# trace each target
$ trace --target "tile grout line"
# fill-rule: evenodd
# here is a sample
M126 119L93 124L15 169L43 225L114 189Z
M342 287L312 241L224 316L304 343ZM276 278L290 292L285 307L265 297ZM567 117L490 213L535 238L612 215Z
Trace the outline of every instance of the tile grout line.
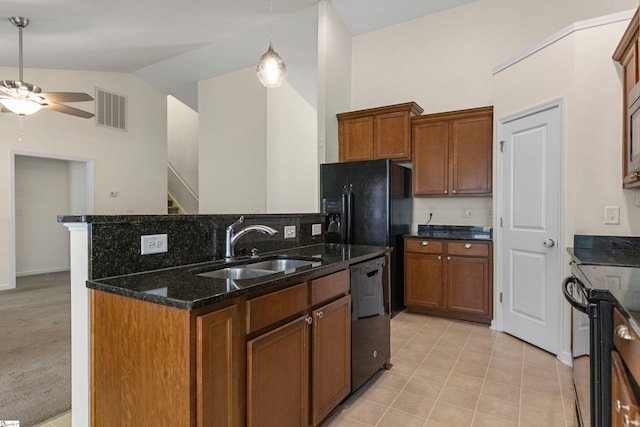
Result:
M482 394L488 373L488 369L489 365L491 362L494 353L498 335L494 336L494 340L488 363L484 374L478 397L472 418L471 423L471 425L473 425L475 421L476 415L478 411L479 404Z
M408 384L415 376L417 369L417 367L412 373L408 380L399 391L397 395L391 402L386 409L378 421L374 426L378 426L384 417L391 408L396 401L404 390ZM436 341L431 348L426 354L418 366L420 366L429 356L446 331L450 326L452 322L450 320L447 328L443 330ZM427 322L421 326L412 337L405 345L405 346L414 339L421 329L425 327L429 323ZM428 419L428 415L425 421ZM408 414L411 415L416 415L414 414Z

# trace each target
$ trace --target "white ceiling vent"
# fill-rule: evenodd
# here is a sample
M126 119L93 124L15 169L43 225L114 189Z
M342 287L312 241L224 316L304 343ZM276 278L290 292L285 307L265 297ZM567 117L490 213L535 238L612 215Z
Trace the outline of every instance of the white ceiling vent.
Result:
M127 131L127 96L121 95L98 88L96 88L96 123L97 125L120 130Z

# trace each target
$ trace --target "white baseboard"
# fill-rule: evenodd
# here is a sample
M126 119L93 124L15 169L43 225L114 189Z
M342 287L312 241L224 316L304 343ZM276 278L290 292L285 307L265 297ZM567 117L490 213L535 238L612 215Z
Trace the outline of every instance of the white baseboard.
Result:
M571 352L566 351L562 351L557 355L557 359L564 364L568 366L572 366L572 356Z
M70 271L70 267L66 266L68 267L57 267L44 269L34 270L28 271L16 272L16 277L20 277L27 276L43 274Z
M0 284L0 291L8 290L12 289L16 289L14 288L16 287L10 284Z

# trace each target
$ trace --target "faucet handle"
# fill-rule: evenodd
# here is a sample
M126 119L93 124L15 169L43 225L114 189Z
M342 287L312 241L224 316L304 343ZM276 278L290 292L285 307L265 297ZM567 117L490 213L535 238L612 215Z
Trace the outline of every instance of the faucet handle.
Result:
M241 224L244 220L244 216L240 216L240 218L235 222L227 227L227 231L232 231L237 225Z

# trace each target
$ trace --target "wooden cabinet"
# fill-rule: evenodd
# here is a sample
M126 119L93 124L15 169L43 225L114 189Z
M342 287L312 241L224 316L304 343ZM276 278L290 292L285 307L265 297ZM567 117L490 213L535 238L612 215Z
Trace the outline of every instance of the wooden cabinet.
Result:
M349 269L251 298L245 296L216 305L188 311L91 289L91 426L156 426L165 425L191 427L298 426L318 426L350 392L351 299Z
M640 25L639 24L639 11L636 11L615 51L612 58L621 64L623 77L622 88L622 152L623 188L634 188L640 186L640 174L633 171L630 167L632 156L629 123L629 108L633 102L638 96L638 89L634 90L637 86L640 80L640 68L639 63L640 59L639 50Z
M414 102L337 114L339 138L339 162L385 159L389 159L401 161L411 161L411 137L410 120L411 116L422 114L422 108Z
M197 389L196 393L197 427L228 427L245 425L244 416L244 407L241 403L244 390L242 386L244 367L240 365L244 359L243 348L244 334L240 327L240 315L238 304L223 309L196 317L196 372Z
M490 323L492 316L492 243L470 241L466 242L413 238L407 238L405 242L405 304L410 311L422 312L484 323Z
M275 426L316 426L350 393L351 361L350 352L351 332L351 297L348 293L350 286L348 269L310 282L286 289L279 294L269 294L254 301L247 301L247 318L256 317L255 308L260 306L273 307L286 317L273 316L265 311L263 315L269 315L271 325L279 325L288 315L304 310L301 315L287 323L274 329L262 328L258 336L247 341L247 425L264 427ZM300 307L299 289L309 290L308 306L305 292L305 305Z
M427 115L411 118L413 153L413 196L453 196L490 195L492 191L492 151L493 129L493 107L480 108Z
M611 380L612 394L611 405L612 427L635 425L640 425L640 411L638 391L638 381L640 377L640 338L637 332L626 318L618 309L614 309L613 323L614 331L613 339L615 350L611 352Z

